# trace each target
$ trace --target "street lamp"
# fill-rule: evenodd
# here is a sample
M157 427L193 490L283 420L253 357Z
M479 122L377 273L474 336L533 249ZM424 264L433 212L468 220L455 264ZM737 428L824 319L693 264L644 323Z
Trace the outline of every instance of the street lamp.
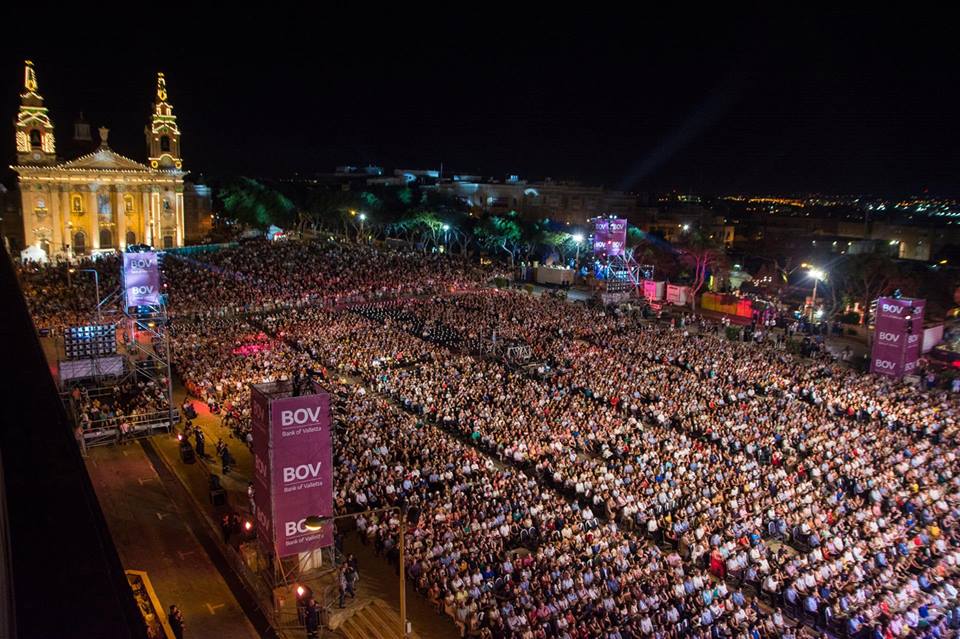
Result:
M581 233L573 234L572 238L576 244L576 256L575 263L579 265L579 258L580 246L584 239L584 235Z
M364 228L364 224L367 216L362 212L357 216L360 221L360 239L363 239Z
M393 506L328 517L313 515L307 516L304 521L304 527L311 532L319 531L323 526L341 519L353 518L363 515L383 514L396 511L400 516L399 531L399 567L400 593L399 591L401 630L400 637L404 638L408 637L407 628L405 585L406 578L405 573L405 556L404 551L406 519L404 511L399 506Z
M814 284L811 302L811 318L813 315L816 303L817 290L817 286L820 280L825 278L825 273L821 269L811 268L808 273L809 276L814 279Z
M323 527L324 523L328 523L332 522L333 518L324 518L316 515L312 515L305 518L304 527L311 532L319 531Z

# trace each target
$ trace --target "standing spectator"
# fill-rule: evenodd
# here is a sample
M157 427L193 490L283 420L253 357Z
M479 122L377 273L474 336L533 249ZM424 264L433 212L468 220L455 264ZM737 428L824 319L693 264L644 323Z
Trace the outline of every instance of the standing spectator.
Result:
M344 608L344 600L349 588L349 582L346 573L346 565L338 571L339 601L339 608Z
M320 609L315 600L311 597L307 603L305 615L305 626L307 633L307 639L318 639L319 635L320 621Z
M171 604L168 616L168 620L174 635L176 639L183 639L185 624L182 613L176 605Z
M197 428L194 433L195 439L195 447L196 453L200 458L205 458L205 452L204 448L205 444L205 438L201 428Z

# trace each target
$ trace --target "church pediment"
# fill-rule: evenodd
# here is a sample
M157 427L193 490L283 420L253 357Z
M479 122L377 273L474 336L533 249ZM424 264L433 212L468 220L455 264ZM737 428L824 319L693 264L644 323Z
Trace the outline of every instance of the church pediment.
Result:
M59 168L68 169L127 170L150 171L149 167L145 165L120 155L108 148L102 147L91 153L80 157L72 161L61 164Z

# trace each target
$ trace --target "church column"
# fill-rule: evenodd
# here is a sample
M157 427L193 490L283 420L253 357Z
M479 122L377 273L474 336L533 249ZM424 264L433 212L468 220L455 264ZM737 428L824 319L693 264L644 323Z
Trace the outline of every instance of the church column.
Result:
M50 250L51 254L48 257L62 253L63 242L62 227L62 218L60 206L59 188L58 185L52 185L47 188L45 195L45 202L49 211L52 235L50 245Z
M183 192L181 191L175 193L175 208L176 230L176 246L181 248L184 244L184 201Z
M137 220L138 226L138 236L140 241L147 244L152 245L152 238L148 227L149 221L149 216L148 195L143 186L140 186L136 195L138 208Z
M161 209L160 194L157 190L152 190L150 194L150 207L151 231L154 242L152 246L162 248L162 234L160 228L160 213Z
M88 236L88 244L91 252L100 248L99 241L99 213L97 199L97 192L91 184L88 188L87 198Z
M61 216L63 239L63 243L58 249L65 252L67 259L72 258L73 254L72 213L71 209L69 184L61 184L59 188L58 199Z
M136 214L135 216L137 232L137 237L139 242L152 245L148 229L148 203L146 194L143 186L138 186L134 196L136 203Z
M116 210L116 246L121 252L125 250L126 246L126 206L124 196L125 192L124 187L116 186L113 193L113 198L116 203L115 212Z

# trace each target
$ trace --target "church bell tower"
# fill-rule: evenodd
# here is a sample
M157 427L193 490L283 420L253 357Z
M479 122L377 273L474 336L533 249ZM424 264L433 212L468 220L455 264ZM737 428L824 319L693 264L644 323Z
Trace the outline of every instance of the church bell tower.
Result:
M167 94L165 78L163 73L157 73L157 80L156 99L150 125L145 129L150 167L156 169L181 170L182 162L180 155L180 134L171 104L167 103Z
M43 99L37 91L38 85L32 61L26 60L24 71L24 84L21 96L21 104L15 125L16 135L17 163L24 165L51 165L56 163L55 139L52 123L43 104Z

